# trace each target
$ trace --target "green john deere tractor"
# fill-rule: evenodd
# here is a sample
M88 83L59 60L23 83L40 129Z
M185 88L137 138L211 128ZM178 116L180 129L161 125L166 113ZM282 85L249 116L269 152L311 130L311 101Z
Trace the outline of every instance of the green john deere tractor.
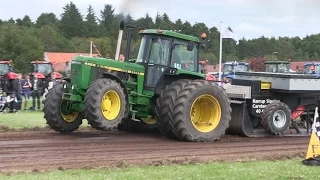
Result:
M71 77L62 85L58 85L50 90L44 103L44 112L47 123L52 129L64 133L69 133L77 129L85 118L91 126L99 130L109 130L116 129L122 126L131 131L142 129L158 129L169 138L174 138L184 141L214 141L224 134L229 125L231 118L231 111L230 102L224 90L214 82L206 81L204 74L199 73L198 66L186 69L180 63L188 61L193 64L199 64L199 49L202 45L198 38L171 31L150 29L138 32L142 37L137 59L129 60L132 26L127 29L127 42L125 58L124 62L118 61L118 57L124 25L121 21L117 50L115 59L98 58L79 56L74 58L71 63Z

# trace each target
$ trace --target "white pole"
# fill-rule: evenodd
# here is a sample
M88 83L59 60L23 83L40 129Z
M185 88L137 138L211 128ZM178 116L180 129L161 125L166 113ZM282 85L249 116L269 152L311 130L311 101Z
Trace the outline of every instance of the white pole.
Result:
M217 80L221 81L221 77L222 65L222 34L223 26L222 28L222 23L221 21L220 32L220 46L219 61L219 79Z
M93 51L92 48L92 41L90 41L90 56L92 57L93 56L92 51Z
M115 59L116 60L118 61L119 59L121 45L123 33L123 30L121 29L120 28L119 33L117 45Z

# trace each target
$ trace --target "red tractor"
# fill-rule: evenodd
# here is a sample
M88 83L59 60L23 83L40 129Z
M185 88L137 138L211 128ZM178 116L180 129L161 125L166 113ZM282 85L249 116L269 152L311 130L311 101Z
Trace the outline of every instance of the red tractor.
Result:
M6 93L12 89L12 80L17 79L17 74L13 72L13 69L12 60L0 60L0 86L4 93L5 91Z
M36 76L43 84L44 89L43 89L42 93L43 92L48 88L48 84L51 79L51 75L55 73L56 79L61 79L63 78L62 74L61 74L57 72L53 72L53 67L51 62L43 61L32 61L31 63L33 66L33 71L30 76L33 78Z

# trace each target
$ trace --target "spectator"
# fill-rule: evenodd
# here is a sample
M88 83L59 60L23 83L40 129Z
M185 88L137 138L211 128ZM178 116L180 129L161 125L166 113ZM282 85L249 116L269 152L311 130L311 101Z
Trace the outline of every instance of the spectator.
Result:
M18 76L17 79L12 79L8 80L7 93L6 92L7 96L7 102L10 108L10 113L16 112L17 110L17 99L16 95L18 94L19 89Z
M0 113L1 113L6 109L7 105L5 98L3 98L3 92L1 88L0 91Z
M30 98L31 94L31 84L29 75L26 75L24 80L22 80L22 82L23 94L25 99L24 104L24 110L27 110L28 102Z
M35 110L36 108L36 101L37 99L38 110L40 110L40 98L42 91L43 86L41 82L38 78L35 74L33 80L31 80L31 94L33 102L31 110Z
M48 90L49 90L55 86L56 85L60 83L56 78L56 74L54 73L52 73L51 76L51 80L48 85Z
M23 87L22 82L22 75L20 72L18 75L17 81L16 96L18 102L17 103L17 110L20 111L22 107L22 99L23 101L22 97L23 91L22 85Z
M48 88L45 89L44 91L45 91L43 95L43 98L42 103L44 103L45 98L48 93L48 91L54 87L54 86L60 84L61 82L62 84L64 80L60 81L62 80L58 80L56 79L56 75L53 71L53 73L51 73L51 79L48 84Z

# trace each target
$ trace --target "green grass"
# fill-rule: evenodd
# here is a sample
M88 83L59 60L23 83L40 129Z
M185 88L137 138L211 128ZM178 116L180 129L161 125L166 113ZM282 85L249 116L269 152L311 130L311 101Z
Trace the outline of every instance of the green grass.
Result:
M46 121L43 117L44 115L43 111L21 111L17 113L8 113L0 114L0 127L8 129L16 129L16 130L28 128L42 128L47 127ZM80 128L86 127L90 127L89 126L86 120L83 120L83 122Z
M22 103L22 109L20 112L16 113L6 113L0 114L0 127L3 129L14 129L16 130L28 128L42 128L47 127L46 121L44 118L44 112L40 110L31 111L29 110L24 111L24 103L23 101ZM87 120L83 120L83 122L80 128L86 127L90 127L87 122ZM28 109L33 106L32 105L32 98L30 98L27 105L27 109ZM43 106L43 105L41 102L40 107L42 110ZM41 101L42 103L42 98L40 98L40 103ZM23 100L24 101L24 97Z
M300 159L295 159L291 160L267 161L245 162L223 163L200 164L194 165L174 165L162 166L134 167L130 168L96 169L87 170L83 169L75 170L56 171L41 173L28 173L5 175L0 173L0 179L14 180L29 179L35 180L39 179L40 180L44 179L48 180L55 179L59 180L68 179L76 180L77 179L84 179L88 180L91 179L98 180L117 179L121 180L130 179L130 180L153 179L159 180L160 179L193 179L197 180L208 179L253 180L260 180L264 179L268 180L293 179L306 179L310 180L314 179L318 179L319 173L319 167L311 167L303 165Z
M7 127L10 129L16 129L29 128L42 127L46 127L46 122L44 118L43 117L44 115L42 111L26 112L20 111L22 112L14 113L8 113L0 114L0 126Z

